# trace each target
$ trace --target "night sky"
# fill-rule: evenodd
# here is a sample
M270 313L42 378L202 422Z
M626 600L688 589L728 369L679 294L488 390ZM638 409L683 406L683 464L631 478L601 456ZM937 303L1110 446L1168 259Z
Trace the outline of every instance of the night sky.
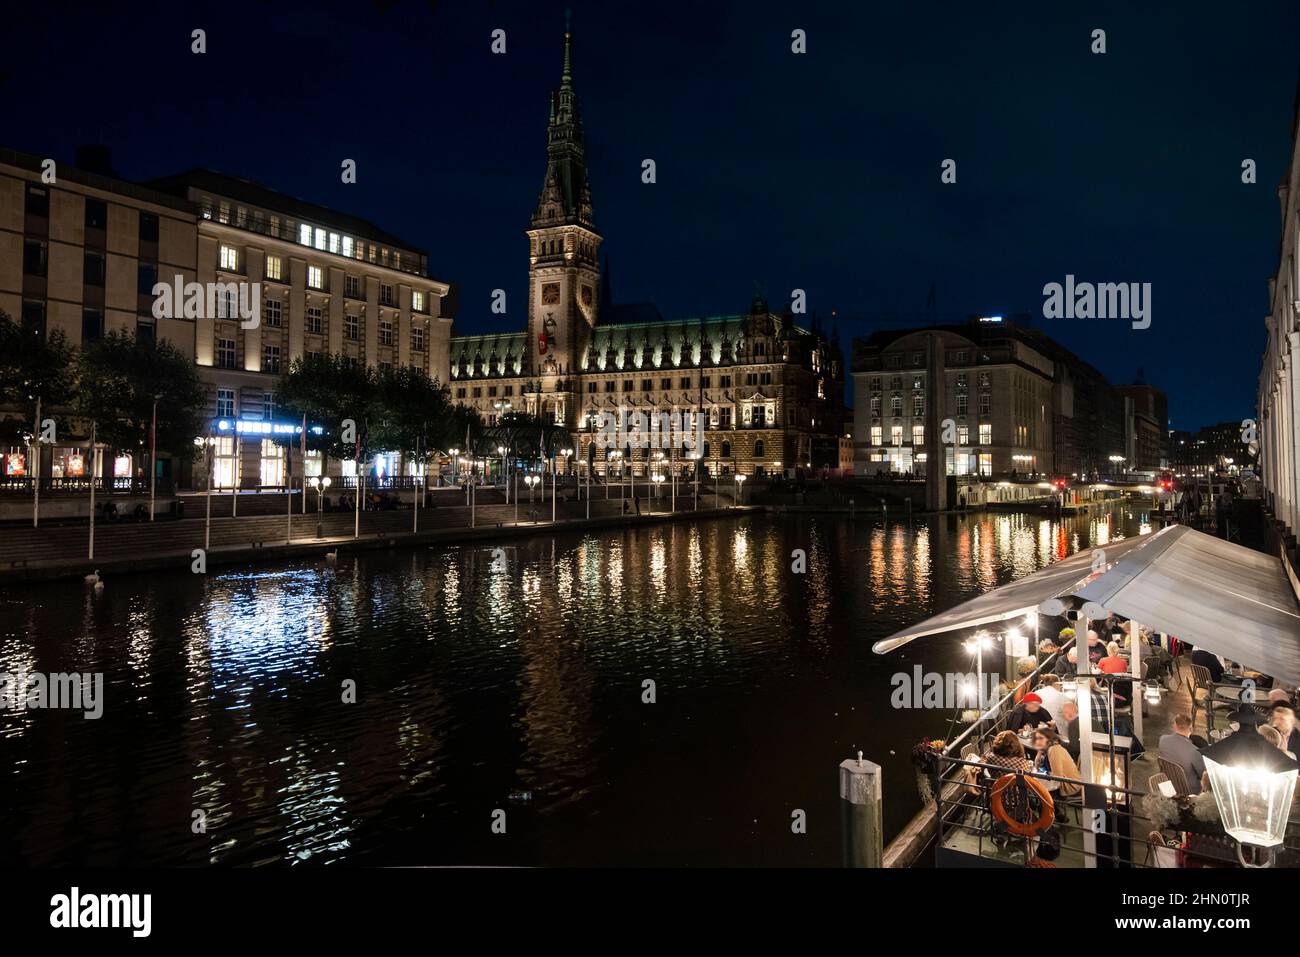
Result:
M121 175L138 180L204 165L369 219L430 252L430 273L459 287L459 332L523 328L526 297L526 227L544 177L548 92L559 80L565 8L573 8L575 81L585 127L594 203L617 302L654 301L667 318L744 312L758 287L777 309L797 286L825 321L837 309L842 343L882 326L922 323L932 282L938 320L1023 312L1118 383L1134 380L1138 370L1170 395L1170 426L1184 428L1252 415L1280 222L1276 188L1289 160L1300 4L1172 3L996 4L486 2L274 3L10 6L0 41L0 88L6 113L0 144L69 162L78 143L106 142ZM1120 320L1042 320L1042 286L1069 273L1082 282L1152 282L1153 323L1143 332ZM490 291L507 289L510 315L489 314ZM358 184L339 182L343 158L358 160ZM190 31L207 30L207 55L190 54ZM490 32L507 30L507 55L490 54ZM808 31L808 54L789 51L794 27ZM956 185L939 183L944 158L958 161ZM1107 30L1107 54L1090 53L1092 29ZM658 183L640 183L644 158L657 161ZM1240 182L1245 157L1258 162L1257 184Z

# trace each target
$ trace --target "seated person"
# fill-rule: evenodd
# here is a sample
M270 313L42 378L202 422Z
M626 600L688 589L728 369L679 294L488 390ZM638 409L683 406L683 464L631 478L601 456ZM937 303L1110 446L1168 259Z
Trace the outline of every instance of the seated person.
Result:
M1098 669L1104 673L1115 674L1123 674L1129 670L1129 661L1120 655L1120 649L1117 641L1111 641L1107 647L1107 655L1098 661Z
M1075 762L1061 742L1059 735L1052 728L1042 727L1034 732L1033 745L1037 756L1034 763L1035 770L1061 778L1068 778L1075 781L1082 781L1081 775ZM1065 798L1074 797L1082 791L1082 786L1059 782L1051 782L1052 788Z
M1077 666L1078 654L1076 648L1072 647L1067 651L1065 656L1058 658L1053 670L1055 674L1061 677L1065 677L1074 676L1077 672Z
M1196 648L1191 655L1191 664L1203 666L1208 669L1212 681L1219 682L1223 680L1224 668L1218 657L1211 652L1202 648Z
M1056 716L1061 714L1064 704L1069 700L1061 690L1061 678L1054 674L1046 674L1041 677L1039 686L1035 690L1041 699L1042 707L1050 714Z
M1174 716L1174 731L1161 737L1159 741L1159 756L1163 759L1179 766L1182 770L1190 794L1195 795L1201 793L1201 777L1206 771L1204 758L1190 739L1192 728L1192 719L1185 713L1180 713Z
M1093 630L1089 630L1087 637L1088 647L1088 654L1090 662L1095 666L1107 653L1106 645L1102 642L1097 631Z
M1290 708L1284 707L1278 707L1273 709L1270 723L1281 735L1283 743L1283 750L1289 751L1294 755L1300 755L1300 729L1297 729L1296 712Z
M1271 744L1294 759L1296 755L1285 748L1281 733L1274 727L1270 725L1260 725L1257 729L1260 734Z
M983 773L995 778L1006 772L1027 772L1032 770L1033 766L1026 756L1024 747L1015 732L1007 730L1001 732L993 738L989 752L979 759L984 764L993 768L984 768L973 766L967 766L967 781L973 794L979 790L975 785Z
M1294 709L1292 699L1285 689L1277 687L1273 687L1268 693L1268 704L1271 709L1275 709L1281 707L1285 707Z
M1007 724L1008 731L1018 732L1025 727L1035 728L1041 725L1046 726L1051 725L1054 720L1051 715L1042 705L1042 699L1040 695L1034 692L1029 692L1024 697L1021 703L1015 707L1008 717Z

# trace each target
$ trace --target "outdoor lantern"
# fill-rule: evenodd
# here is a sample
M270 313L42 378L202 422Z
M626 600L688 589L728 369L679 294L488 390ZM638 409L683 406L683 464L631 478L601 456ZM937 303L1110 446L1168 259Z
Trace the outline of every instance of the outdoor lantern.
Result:
M1300 765L1258 733L1257 726L1265 720L1246 704L1230 718L1239 724L1236 731L1202 751L1214 797L1226 832L1241 844L1269 848L1280 845L1284 838Z

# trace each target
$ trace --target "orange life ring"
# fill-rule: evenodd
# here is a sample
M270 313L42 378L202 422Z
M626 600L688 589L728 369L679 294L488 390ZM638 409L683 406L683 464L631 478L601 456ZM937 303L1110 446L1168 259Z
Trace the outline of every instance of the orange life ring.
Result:
M1026 776L1022 773L1008 773L998 778L991 790L990 800L993 816L1004 825L1009 832L1021 836L1030 837L1041 833L1053 824L1054 816L1054 804L1050 793L1044 784L1035 778ZM1040 799L1041 811L1037 819L1031 822L1021 822L1011 817L1004 806L1003 797L1006 791L1018 778L1023 780L1026 786L1037 794Z

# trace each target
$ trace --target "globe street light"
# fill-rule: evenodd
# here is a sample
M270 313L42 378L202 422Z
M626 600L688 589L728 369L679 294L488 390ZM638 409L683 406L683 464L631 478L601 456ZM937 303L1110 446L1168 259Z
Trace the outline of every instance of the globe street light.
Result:
M655 487L655 496L659 498L661 485L665 481L663 474L657 473L652 477Z
M316 538L322 538L323 506L323 491L331 486L331 480L329 476L322 477L312 476L309 480L309 485L318 492L318 520Z
M503 483L505 487L505 504L509 504L510 500L509 491L509 487L508 468L506 458L506 447L503 445L498 445L497 451L501 459L502 465L502 469Z
M743 503L743 484L747 478L744 474L736 473L735 480L737 484L737 499L736 504L738 505Z
M212 454L212 450L216 443L216 438L210 435L206 437L197 437L193 440L196 448L204 448L205 478L205 552L209 547L210 539L211 515Z

